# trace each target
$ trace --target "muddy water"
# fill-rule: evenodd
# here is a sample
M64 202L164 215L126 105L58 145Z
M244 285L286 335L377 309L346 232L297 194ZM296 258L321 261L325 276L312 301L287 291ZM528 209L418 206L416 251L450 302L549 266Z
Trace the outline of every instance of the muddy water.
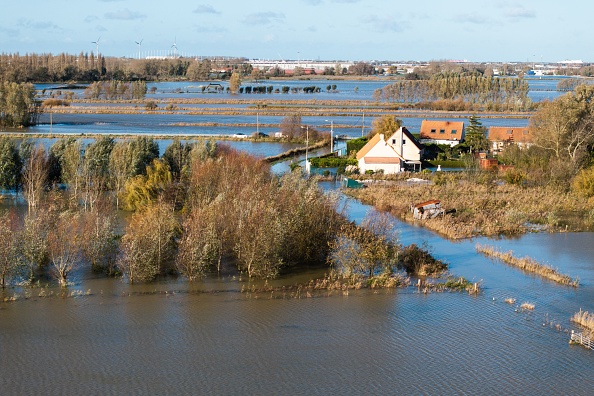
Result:
M117 280L95 278L83 272L70 289L90 294L77 297L39 297L39 289L13 303L0 303L0 388L3 394L154 394L365 394L591 394L594 384L593 352L568 344L569 317L580 308L594 310L594 235L590 233L574 234L533 234L510 240L479 240L522 255L527 254L558 267L561 272L580 277L582 285L577 289L560 286L490 260L474 252L476 240L453 243L415 226L399 224L402 243L424 243L439 257L449 262L454 273L482 283L485 292L476 297L455 293L422 294L414 287L392 291L365 291L296 298L278 293L254 295L239 291L248 284L230 276L189 285L181 280L131 286ZM348 209L354 219L360 219L369 208L351 201ZM523 312L516 306L523 302L535 303L534 311ZM314 273L280 280L276 283L303 281ZM516 297L517 305L505 304L504 297Z

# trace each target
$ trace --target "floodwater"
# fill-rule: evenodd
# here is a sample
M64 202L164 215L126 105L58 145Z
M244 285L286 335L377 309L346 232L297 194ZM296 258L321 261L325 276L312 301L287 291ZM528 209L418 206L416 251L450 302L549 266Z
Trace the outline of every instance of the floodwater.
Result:
M263 133L273 134L279 130L277 126L284 117L261 115L257 121L255 115L232 115L219 114L199 115L189 114L185 109L169 114L150 112L139 114L75 114L63 113L53 114L50 126L50 115L46 113L42 114L38 125L28 129L34 133L43 133L78 134L85 133L102 134L150 134L221 135L240 133L251 135L257 128ZM248 85L272 85L275 89L283 86L300 87L315 85L321 87L321 92L316 94L293 93L285 94L249 94L233 95L226 93L202 93L200 86L209 82L168 82L147 84L149 88L156 87L155 93L147 94L147 98L163 100L174 103L175 99L202 98L226 100L231 99L264 99L270 103L281 100L343 100L360 101L362 106L373 101L373 92L393 82L389 80L358 81L348 80L338 81L332 80L290 80L286 81L265 81ZM365 118L360 114L332 116L338 134L354 137L360 136L368 131L374 118L373 114L368 114ZM543 77L526 79L532 89L528 94L533 101L552 100L563 93L555 89L559 79ZM483 118L482 122L485 127L496 126L523 127L528 125L528 115L523 118ZM463 121L467 118L436 117L419 112L419 117L403 117L403 125L414 133L419 131L423 118L429 118L438 120ZM302 122L323 131L329 131L330 127L328 117L313 117L302 116ZM197 109L212 109L245 108L247 104L200 104L184 105L178 107ZM57 92L53 84L38 84L37 89L45 89L45 95ZM336 85L338 90L329 92L325 90L328 85ZM73 90L77 97L83 97L83 89ZM108 106L131 106L128 104L109 104ZM241 124L246 126L228 126L231 124ZM264 126L258 128L257 123Z
M594 385L594 352L569 344L570 316L581 308L591 310L594 303L594 233L531 234L515 239L450 242L420 227L397 222L400 242L425 244L438 257L448 262L454 274L482 283L484 290L478 297L460 293L421 293L413 286L403 289L297 296L279 293L240 293L249 284L230 275L189 284L178 278L146 285L129 285L119 280L98 279L87 273L79 273L69 290L89 295L74 297L39 297L40 289L33 289L27 299L23 294L13 303L0 303L0 386L3 394L323 394L590 394ZM491 244L545 261L582 281L578 289L558 285L485 258L475 252L475 242ZM371 208L348 199L348 214L358 222ZM307 281L315 273L309 272L274 281L274 285ZM525 301L535 304L534 311L521 312L518 306ZM507 296L518 299L513 306L503 301ZM46 295L58 289L43 289Z
M0 302L0 394L325 394L557 394L590 395L594 386L594 352L568 344L570 331L578 328L568 320L579 309L594 311L594 233L530 234L511 239L479 239L451 242L424 228L396 221L400 243L424 245L437 257L449 263L452 273L483 285L483 292L476 297L461 293L421 293L414 286L396 290L338 292L297 296L280 293L241 293L250 283L231 274L190 284L181 279L169 279L145 285L128 285L120 280L99 278L84 269L74 274L68 297L59 297L60 290L50 284L31 289L6 289L0 296L18 296L15 302ZM520 256L530 256L580 280L580 288L561 286L484 257L475 251L476 243L492 245ZM359 222L371 208L347 199L347 215ZM272 285L302 283L321 272L309 271L281 278ZM250 153L260 149L264 143L234 142ZM535 304L534 311L521 311L518 306L525 301ZM265 148L263 155L285 151L285 147ZM506 297L516 298L516 305L503 302Z

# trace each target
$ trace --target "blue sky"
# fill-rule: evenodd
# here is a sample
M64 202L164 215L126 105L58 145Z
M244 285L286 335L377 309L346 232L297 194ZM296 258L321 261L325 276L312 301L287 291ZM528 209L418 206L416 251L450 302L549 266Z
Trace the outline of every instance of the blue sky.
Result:
M369 0L230 0L219 2L204 0L184 1L108 0L31 0L27 1L4 1L0 9L0 53L78 53L96 51L95 41L99 38L99 50L103 55L137 57L140 49L144 55L166 53L176 44L178 54L210 56L218 55L268 59L375 60L417 60L421 61L451 59L475 61L508 61L551 62L569 59L594 60L594 42L591 31L594 3L589 0L568 0L564 2L549 0L508 1L504 0L427 0L423 1ZM141 47L134 42L142 40Z

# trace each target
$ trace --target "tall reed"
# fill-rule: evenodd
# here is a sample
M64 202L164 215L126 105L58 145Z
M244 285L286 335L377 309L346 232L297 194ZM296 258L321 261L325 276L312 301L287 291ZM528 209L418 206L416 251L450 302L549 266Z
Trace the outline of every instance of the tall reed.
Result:
M572 279L569 275L562 274L554 268L548 265L542 264L527 256L522 258L514 257L512 251L503 252L499 251L493 247L477 244L476 249L478 252L490 257L493 257L501 260L508 264L529 272L537 274L543 277L558 283L574 287L578 287L579 283L579 278Z
M576 313L571 317L571 321L576 323L588 330L590 333L594 333L594 313L590 313L587 311L582 311L580 308L580 311Z

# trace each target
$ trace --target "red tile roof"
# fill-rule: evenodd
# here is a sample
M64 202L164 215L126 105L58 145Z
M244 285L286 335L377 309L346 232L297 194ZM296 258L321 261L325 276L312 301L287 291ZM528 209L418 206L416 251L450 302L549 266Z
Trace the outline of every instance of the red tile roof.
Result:
M488 140L494 142L506 142L525 143L529 143L532 141L532 137L528 128L529 127L489 127Z
M464 126L464 122L460 121L446 121L424 120L423 119L421 127L420 134L421 139L448 140L453 140L458 141L462 139Z

